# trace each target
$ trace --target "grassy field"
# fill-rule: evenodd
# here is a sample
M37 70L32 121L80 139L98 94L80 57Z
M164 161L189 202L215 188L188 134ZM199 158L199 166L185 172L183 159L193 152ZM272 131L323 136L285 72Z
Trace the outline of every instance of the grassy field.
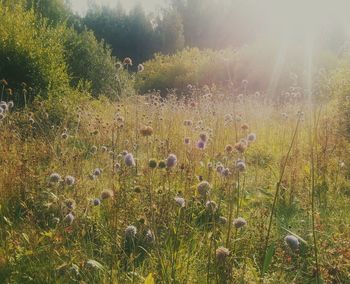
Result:
M191 90L192 96L185 99L178 99L169 95L166 100L156 94L129 97L116 103L83 101L60 125L48 125L45 117L51 112L46 105L37 104L33 112L12 110L2 105L4 117L0 125L0 283L259 283L350 283L350 217L349 146L339 133L335 108L332 103L313 105L301 96L284 97L284 103L274 105L258 93L251 95L213 94L208 90Z

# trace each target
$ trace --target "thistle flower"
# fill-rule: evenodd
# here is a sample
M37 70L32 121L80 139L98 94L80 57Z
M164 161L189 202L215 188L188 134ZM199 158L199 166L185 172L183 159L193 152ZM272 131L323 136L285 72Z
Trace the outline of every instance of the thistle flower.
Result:
M144 66L141 64L139 64L138 67L138 72L143 72L144 70Z
M9 108L13 108L14 106L14 102L12 101L10 101L7 103L8 107Z
M249 128L248 124L245 123L241 125L241 129L244 130L248 130Z
M157 161L154 159L150 159L148 163L148 165L151 169L155 169L157 166Z
M75 178L72 176L68 175L67 177L66 175L65 182L68 186L73 186L75 183Z
M105 190L101 192L101 200L105 200L113 197L114 196L114 192L111 190Z
M63 132L61 135L62 140L63 139L67 139L68 137L68 133L67 132Z
M75 200L71 199L66 199L65 202L66 207L70 210L74 210L76 206L76 204Z
M140 132L142 136L147 137L152 135L153 133L153 128L150 126L144 126L144 127L140 129Z
M153 232L149 229L148 229L146 233L145 238L147 242L151 243L155 241L155 237Z
M8 111L8 106L6 102L5 101L1 101L0 104L0 108L2 108L4 112Z
M244 172L246 169L246 165L244 161L242 160L238 160L236 163L236 167L239 172Z
M185 145L189 145L190 143L190 138L186 137L185 139L184 137L184 143Z
M233 151L233 146L229 144L225 146L225 152L230 153Z
M248 142L251 142L249 143L256 141L256 134L254 133L250 133L247 137Z
M239 217L233 220L233 222L234 226L238 229L242 228L242 227L246 226L247 223L245 219L241 217Z
M200 140L197 142L197 148L201 150L205 149L206 144L205 143L204 141Z
M175 197L174 199L177 205L182 208L185 207L185 199L181 197Z
M73 222L75 218L73 214L71 213L69 213L65 216L64 221L66 222L70 225L72 225Z
M229 168L225 168L221 173L224 177L227 177L231 174Z
M131 225L129 225L125 230L125 237L128 239L134 239L137 233L137 228L135 226Z
M133 155L131 153L127 153L124 158L124 163L125 161L126 166L131 167L135 166L136 165Z
M34 124L35 122L33 118L31 117L30 116L29 120L28 120L30 124Z
M208 138L208 135L205 133L201 133L199 136L200 140L204 142L204 143L207 142Z
M222 247L217 248L216 251L216 259L218 263L224 263L229 255L230 255L230 251L226 248L221 246Z
M225 169L223 165L222 164L218 164L216 168L217 173L222 174L222 173L224 170Z
M96 168L94 169L92 174L97 177L101 175L102 173L102 169L98 168Z
M101 152L104 153L108 151L108 148L105 146L101 146Z
M226 217L222 216L221 215L218 219L218 223L224 225L226 224L228 220L227 219Z
M294 251L298 249L300 244L298 238L297 238L293 235L287 235L284 239L285 243Z
M128 153L129 152L125 150L121 153L122 157L125 157Z
M61 181L61 176L57 173L53 173L51 174L49 179L51 183L57 183Z
M177 163L177 159L176 155L172 154L171 154L167 157L166 162L166 164L167 168L171 168L175 167Z
M166 168L166 164L164 160L162 160L158 162L158 166L161 170L162 169Z
M99 206L101 204L101 200L99 198L95 198L92 202L93 205L95 206Z
M215 212L217 208L217 205L215 201L210 201L210 200L206 202L205 206L207 210L211 212Z
M123 65L133 66L132 65L132 59L128 57L126 57L123 61Z
M236 143L234 147L239 153L243 153L245 151L247 147L244 143L240 142L239 142L237 143Z
M116 162L114 166L117 171L121 168L121 167L120 163Z
M97 146L93 145L91 148L91 153L95 154L96 153L98 149Z
M203 197L205 197L210 191L211 187L209 183L210 182L204 181L200 182L197 186L197 190L199 194Z

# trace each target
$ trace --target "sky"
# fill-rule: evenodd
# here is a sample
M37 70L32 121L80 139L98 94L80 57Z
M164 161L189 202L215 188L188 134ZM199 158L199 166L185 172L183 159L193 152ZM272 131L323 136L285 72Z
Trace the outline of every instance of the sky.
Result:
M147 12L155 11L167 2L166 0L69 0L73 10L78 13L82 15L87 11L89 5L88 4L89 2L93 2L100 5L107 5L113 7L115 7L119 1L123 6L124 8L128 10L134 7L136 4L141 3L144 8Z

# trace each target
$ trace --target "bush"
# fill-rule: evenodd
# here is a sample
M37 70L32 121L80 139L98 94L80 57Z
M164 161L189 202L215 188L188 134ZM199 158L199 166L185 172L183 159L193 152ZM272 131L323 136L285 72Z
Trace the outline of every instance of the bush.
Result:
M121 91L118 87L118 82L115 77L118 72L115 59L111 55L110 49L106 47L103 41L98 42L91 31L85 30L80 33L78 33L72 29L68 29L66 33L65 50L69 72L71 76L71 82L74 87L77 87L80 81L91 82L91 88L92 94L96 97L100 94L104 94L110 98L114 98L118 95L121 95Z
M38 93L40 89L42 95L44 96L52 90L63 93L67 91L69 84L64 55L63 38L65 27L50 27L45 20L38 21L33 11L25 11L21 5L15 5L7 6L0 3L0 14L2 15L0 23L0 78L4 78L16 89L21 89L20 87L22 82L30 83L34 88L34 93Z

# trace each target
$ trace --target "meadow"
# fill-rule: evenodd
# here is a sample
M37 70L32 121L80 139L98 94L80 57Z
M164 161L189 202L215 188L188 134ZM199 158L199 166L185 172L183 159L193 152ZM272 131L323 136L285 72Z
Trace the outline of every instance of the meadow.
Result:
M61 104L71 111L60 125L47 124L50 104L45 101L35 103L31 109L17 110L9 103L2 103L1 137L0 210L0 277L3 283L257 283L348 283L350 278L349 213L349 144L339 132L334 103L312 103L302 91L281 94L281 103L275 104L263 94L246 92L246 80L239 89L223 93L215 93L207 85L204 89L188 86L189 96L179 98L171 94L165 98L156 92L140 96L129 96L117 102L83 100L73 108L68 108L69 101L61 100Z

